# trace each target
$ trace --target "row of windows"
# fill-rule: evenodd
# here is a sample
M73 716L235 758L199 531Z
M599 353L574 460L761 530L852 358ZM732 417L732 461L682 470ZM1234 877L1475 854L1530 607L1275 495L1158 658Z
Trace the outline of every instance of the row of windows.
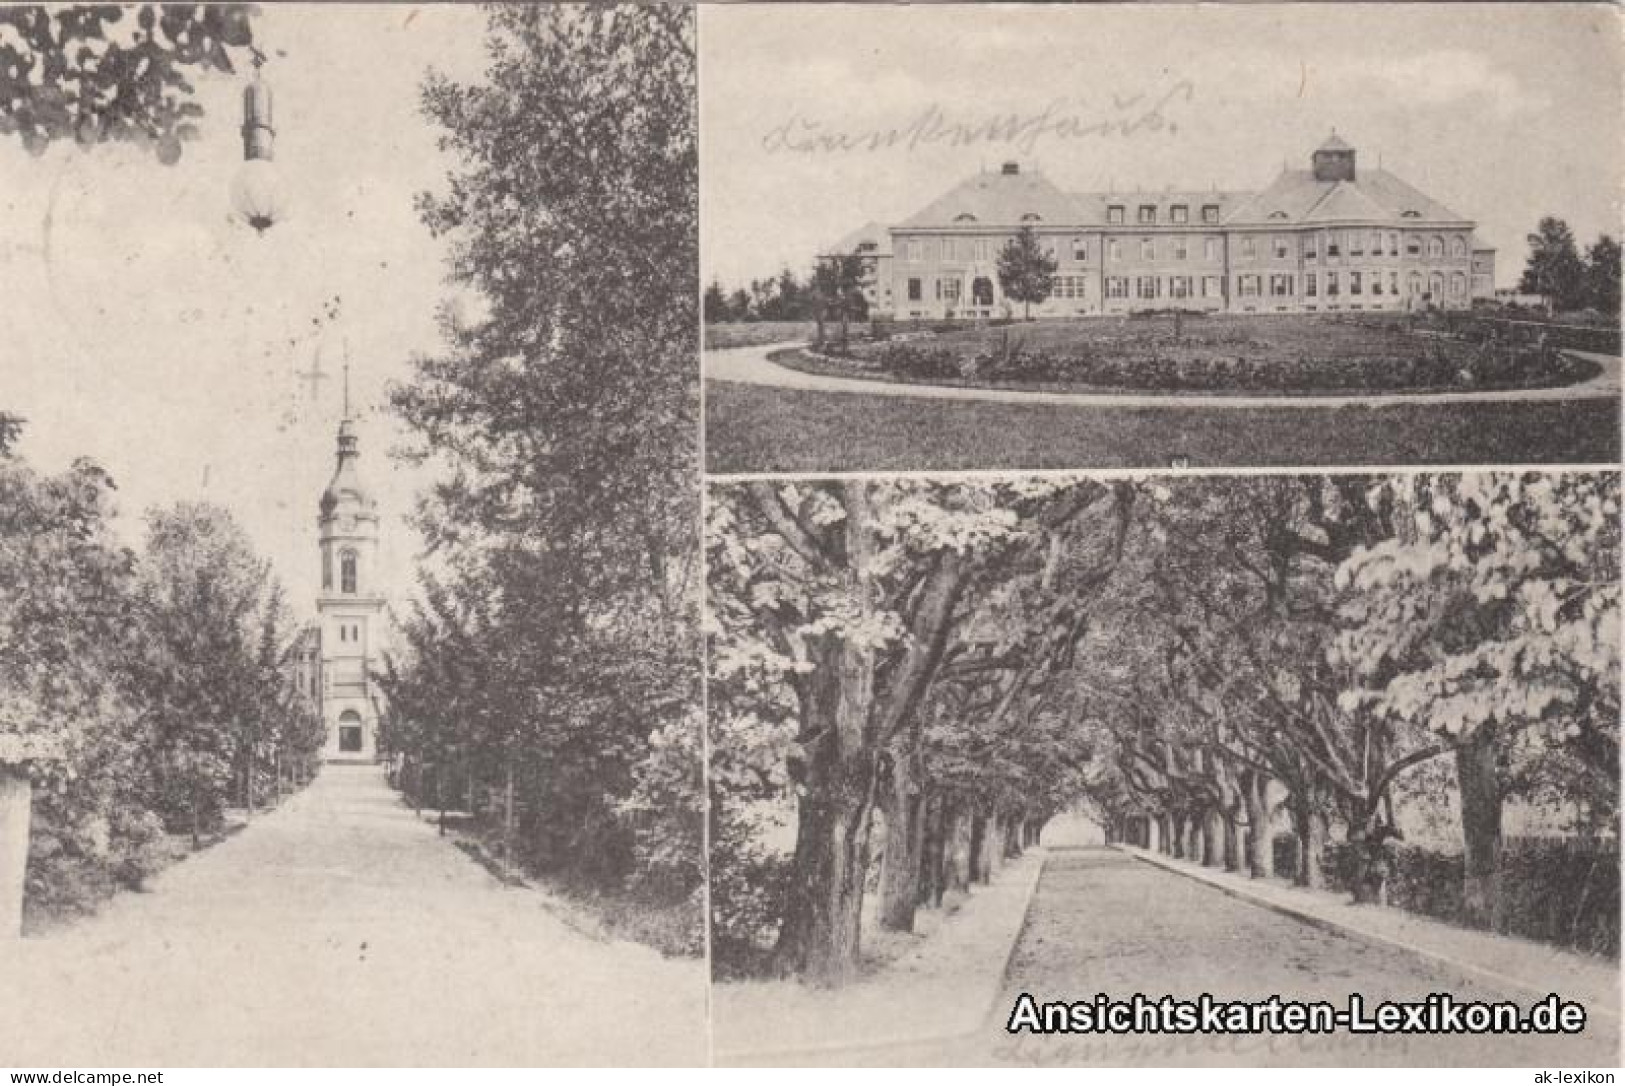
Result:
M357 578L358 559L355 551L347 549L340 553L340 573L341 593L354 594L358 591ZM331 560L331 552L323 551L322 584L324 590L331 590L333 583Z
M1388 255L1395 258L1401 255L1401 234L1396 232L1348 230L1303 234L1298 241L1304 260L1318 260L1322 251L1327 258ZM994 239L941 239L909 240L904 244L903 259L909 262L924 260L964 260L987 261L995 255ZM1406 255L1421 256L1424 250L1429 258L1465 258L1470 248L1462 235L1444 236L1407 233L1404 242ZM1261 240L1277 260L1292 257L1294 235L1278 234L1266 239L1246 233L1237 238L1239 256L1244 259L1257 258ZM1140 238L1138 243L1140 260L1157 260L1159 251L1166 251L1173 260L1189 260L1192 238L1177 236L1170 238ZM1080 237L1073 239L1066 250L1056 238L1044 238L1041 243L1046 253L1058 259L1068 250L1074 263L1089 261L1089 240ZM1204 260L1220 260L1220 238L1201 238ZM1121 261L1124 239L1106 238L1108 260ZM1168 248L1162 250L1158 242L1165 242Z
M1157 204L1140 204L1137 209L1136 223L1144 225L1153 225L1157 223ZM1177 204L1169 208L1169 222L1177 225L1191 222L1189 205ZM1109 224L1120 225L1125 222L1126 205L1114 204L1107 207L1107 220ZM1201 206L1201 222L1206 223L1217 223L1219 219L1219 207L1216 203Z
M1103 278L1106 299L1223 298L1223 276L1110 276ZM1303 277L1304 297L1318 297L1323 286L1327 297L1348 296L1400 296L1402 280L1398 271L1368 271L1309 273ZM1235 277L1236 295L1241 298L1273 297L1288 298L1297 295L1297 276L1290 274L1246 274ZM1453 298L1467 295L1467 277L1461 273L1424 275L1413 272L1406 279L1407 292L1417 297L1426 291L1437 297L1448 291ZM1088 276L1057 276L1051 297L1059 299L1085 299Z

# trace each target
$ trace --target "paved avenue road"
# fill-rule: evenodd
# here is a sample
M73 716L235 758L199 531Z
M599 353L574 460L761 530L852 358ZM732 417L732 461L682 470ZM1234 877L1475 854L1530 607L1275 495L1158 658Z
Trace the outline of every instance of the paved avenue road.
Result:
M640 945L598 942L567 925L549 910L544 895L504 887L403 806L374 766L329 766L307 790L227 841L170 869L145 893L119 895L102 914L52 935L22 940L0 971L0 1066L517 1065L704 1062L706 972L702 962L668 960Z

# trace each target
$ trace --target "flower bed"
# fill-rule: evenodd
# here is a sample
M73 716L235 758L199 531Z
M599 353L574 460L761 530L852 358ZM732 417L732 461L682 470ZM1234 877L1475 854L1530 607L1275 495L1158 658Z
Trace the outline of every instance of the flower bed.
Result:
M1060 390L1232 393L1261 392L1308 394L1557 387L1586 379L1597 372L1593 364L1570 357L1553 346L1495 340L1472 342L1409 334L1401 325L1372 326L1325 319L1235 319L1190 317L1163 321L1055 324L944 335L926 342L855 342L844 355L788 360L809 368L880 375L904 381Z

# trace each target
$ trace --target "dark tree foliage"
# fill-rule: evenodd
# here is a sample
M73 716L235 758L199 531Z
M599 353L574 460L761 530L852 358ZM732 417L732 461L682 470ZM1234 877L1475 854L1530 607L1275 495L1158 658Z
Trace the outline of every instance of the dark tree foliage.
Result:
M501 794L487 814L520 859L605 886L657 876L688 894L699 884L698 853L655 860L639 843L652 821L667 820L666 839L697 838L699 789L664 806L643 793L659 758L698 758L695 584L697 493L697 179L693 11L676 8L501 6L490 11L486 81L472 86L431 75L423 89L424 108L458 162L445 192L419 198L424 223L451 240L453 279L489 301L489 318L474 328L445 325L445 351L416 361L415 379L392 390L393 405L420 439L413 453L445 467L444 480L420 505L427 542L451 572L426 586L426 602L409 624L409 648L386 679L394 706L389 742L416 769L448 781L456 760L461 795Z
M42 155L52 142L70 137L87 147L109 140L137 141L154 149L160 160L171 165L180 159L183 142L197 138L202 108L194 99L188 70L234 72L233 50L252 49L256 4L111 5L29 5L0 8L0 135L18 135L29 152Z
M1050 296L1057 267L1056 258L1044 250L1033 227L1028 223L1003 247L998 258L998 276L1005 295L1024 304L1024 316L1030 319L1030 306L1035 303L1040 304Z

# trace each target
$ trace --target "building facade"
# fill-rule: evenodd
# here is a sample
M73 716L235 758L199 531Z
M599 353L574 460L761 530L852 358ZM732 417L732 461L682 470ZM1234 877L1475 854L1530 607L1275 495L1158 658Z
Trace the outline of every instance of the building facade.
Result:
M997 273L998 254L1016 230L1029 224L1058 265L1050 298L1031 307L1035 316L1084 316L1161 309L1240 313L1282 313L1410 310L1427 306L1465 309L1475 297L1493 296L1495 251L1474 241L1475 224L1385 170L1359 167L1355 150L1334 134L1312 157L1309 169L1286 169L1262 192L1187 191L1070 193L1014 162L964 181L905 221L885 229L872 224L838 243L832 253L864 253L874 276L866 291L876 312L902 319L983 318L1022 310L1002 292Z
M314 646L305 651L318 659L321 713L329 734L324 753L329 760L371 761L377 754L379 699L372 676L378 658L384 600L376 580L379 521L376 502L360 481L359 451L354 422L347 414L338 427L336 471L319 501L318 533L321 567L321 590L318 596Z

